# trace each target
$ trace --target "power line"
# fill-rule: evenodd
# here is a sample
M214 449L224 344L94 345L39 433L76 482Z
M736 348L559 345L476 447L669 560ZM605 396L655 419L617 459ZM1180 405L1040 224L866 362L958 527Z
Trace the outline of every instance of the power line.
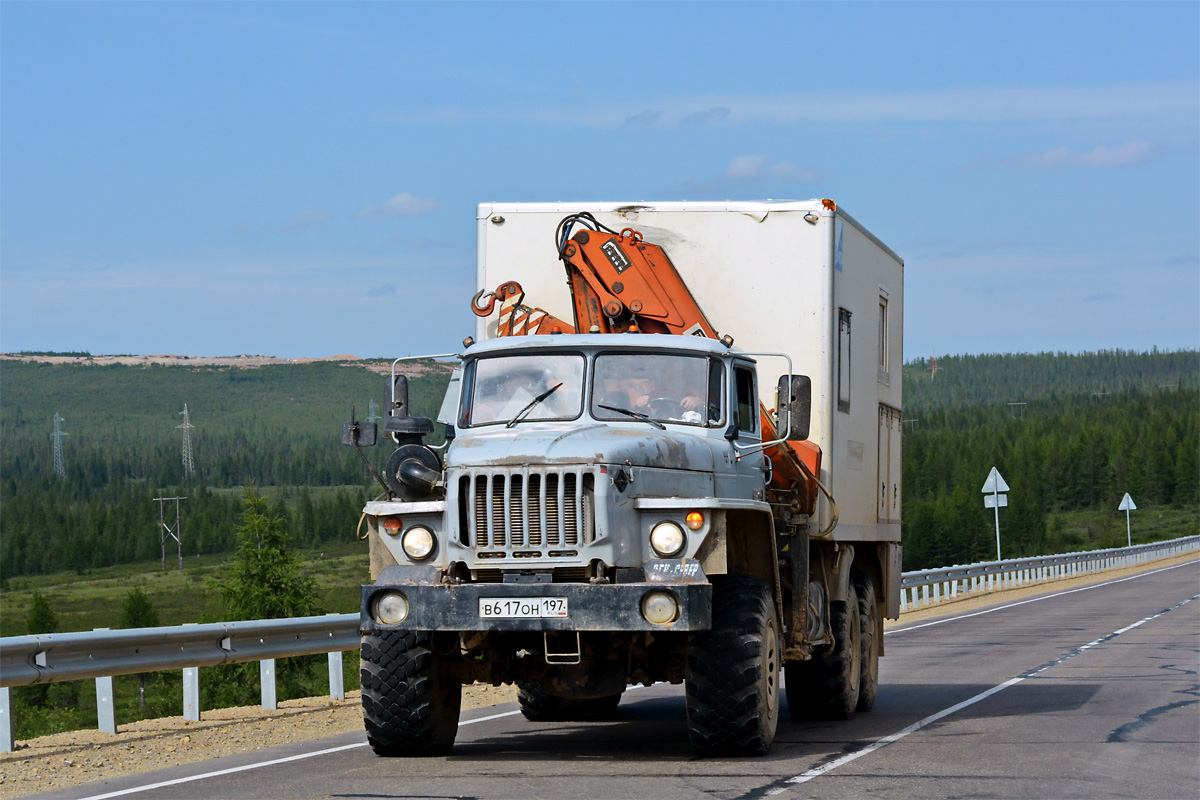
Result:
M53 459L54 469L59 477L65 478L65 468L62 445L62 437L70 434L61 430L61 424L66 421L56 412L53 419L54 427L54 431L52 437L54 441L53 454Z

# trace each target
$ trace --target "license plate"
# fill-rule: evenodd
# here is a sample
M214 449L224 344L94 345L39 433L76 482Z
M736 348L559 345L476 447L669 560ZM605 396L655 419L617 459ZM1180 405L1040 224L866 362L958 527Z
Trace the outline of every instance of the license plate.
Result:
M568 600L564 597L488 598L482 596L479 600L479 613L481 618L559 618L568 616Z

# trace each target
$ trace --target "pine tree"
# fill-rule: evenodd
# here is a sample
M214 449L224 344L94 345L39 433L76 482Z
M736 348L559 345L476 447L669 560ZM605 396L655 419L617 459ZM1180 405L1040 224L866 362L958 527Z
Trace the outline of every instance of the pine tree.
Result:
M227 618L234 620L271 619L312 615L318 613L315 581L302 575L299 562L291 548L286 521L277 508L272 509L254 487L244 488L242 521L236 530L237 547L233 562L227 564L227 579L214 579L213 584L222 600Z
M26 614L26 626L29 634L45 634L58 632L59 622L56 614L46 598L38 590L34 588ZM32 706L39 707L44 707L48 704L50 684L37 684L27 687L22 687L18 697Z
M212 579L212 584L223 602L225 618L229 620L271 619L314 615L319 613L315 582L301 573L300 564L291 548L287 519L251 486L244 488L242 519L236 530L237 547L234 559L225 566L226 579ZM209 681L214 688L212 693L221 704L242 704L253 702L253 689L258 677L257 664L244 664L225 669L223 682ZM281 699L301 694L304 681L312 673L315 663L313 656L281 660L277 667Z
M127 594L123 605L119 624L119 628L134 628L157 627L160 623L159 616L148 595L139 587L135 586ZM145 708L145 687L146 673L139 673L139 708Z
M26 626L29 634L58 633L58 619L56 614L45 597L36 588L32 594L26 616Z

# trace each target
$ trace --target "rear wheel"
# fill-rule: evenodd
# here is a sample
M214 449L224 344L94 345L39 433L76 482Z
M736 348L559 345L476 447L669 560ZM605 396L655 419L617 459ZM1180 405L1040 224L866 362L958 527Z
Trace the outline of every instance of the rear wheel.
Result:
M785 687L790 715L795 719L848 719L859 704L862 666L861 615L855 583L850 582L847 601L830 602L830 629L835 641L833 648L806 661L790 662L785 665Z
M429 631L386 631L362 636L360 673L365 726L369 744L378 756L433 756L448 754L456 738L461 703L461 684L452 672L457 641L438 642L439 637Z
M870 711L874 704L878 688L879 642L877 631L879 608L872 577L866 573L855 573L852 578L857 591L860 621L860 648L861 658L859 694L855 711L864 712Z
M689 640L686 692L687 720L692 748L702 755L763 755L770 749L776 732L779 701L780 638L774 603L767 585L759 579L743 575L713 576L713 620L711 629L694 633Z

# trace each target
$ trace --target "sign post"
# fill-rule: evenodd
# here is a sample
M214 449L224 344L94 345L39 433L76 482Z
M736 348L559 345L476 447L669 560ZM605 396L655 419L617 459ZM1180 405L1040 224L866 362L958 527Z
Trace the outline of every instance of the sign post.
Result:
M990 472L982 489L985 496L985 508L994 508L997 554L997 561L1001 560L1000 534L998 513L999 507L1007 507L1007 495L1003 493L1011 490L994 466Z
M1136 505L1128 493L1125 493L1123 498L1117 510L1125 510L1127 518L1127 540L1128 546L1132 547L1131 538L1131 534L1129 514L1130 510L1137 510Z

